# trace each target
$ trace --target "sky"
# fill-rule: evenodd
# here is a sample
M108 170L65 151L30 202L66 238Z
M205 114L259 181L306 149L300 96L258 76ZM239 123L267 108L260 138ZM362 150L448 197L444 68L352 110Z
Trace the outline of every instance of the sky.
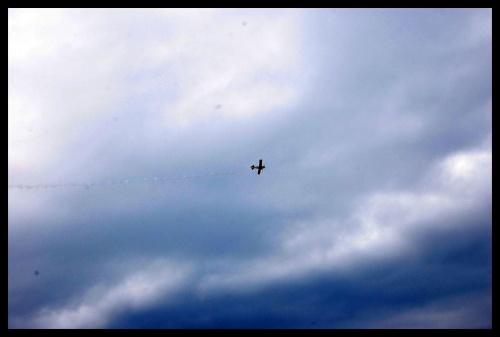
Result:
M106 329L229 328L299 329L456 328L492 328L492 9L8 9L8 328L102 328ZM262 159L266 167L260 176L249 167Z

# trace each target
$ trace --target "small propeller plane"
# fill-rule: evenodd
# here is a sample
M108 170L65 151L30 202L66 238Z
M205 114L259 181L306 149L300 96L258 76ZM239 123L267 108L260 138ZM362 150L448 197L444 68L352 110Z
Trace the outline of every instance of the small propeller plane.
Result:
M264 165L263 167L262 160L261 158L259 161L259 166L252 165L251 168L253 171L256 167L258 170L258 174L259 176L261 172L265 167Z

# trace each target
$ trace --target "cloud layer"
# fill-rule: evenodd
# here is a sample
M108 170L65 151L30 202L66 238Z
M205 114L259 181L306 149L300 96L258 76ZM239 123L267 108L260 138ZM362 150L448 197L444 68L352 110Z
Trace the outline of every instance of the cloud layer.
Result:
M9 328L491 328L492 102L492 10L287 10L9 9L9 193L8 220L9 266ZM248 168L262 158L267 169L259 176ZM45 188L15 188L40 185Z

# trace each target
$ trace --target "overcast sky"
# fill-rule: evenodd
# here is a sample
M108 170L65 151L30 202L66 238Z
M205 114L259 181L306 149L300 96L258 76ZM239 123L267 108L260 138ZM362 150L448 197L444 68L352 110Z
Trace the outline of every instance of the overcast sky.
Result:
M427 10L271 9L204 10L113 9L8 9L8 328L492 328L492 9ZM249 168L262 158L266 168L260 176Z

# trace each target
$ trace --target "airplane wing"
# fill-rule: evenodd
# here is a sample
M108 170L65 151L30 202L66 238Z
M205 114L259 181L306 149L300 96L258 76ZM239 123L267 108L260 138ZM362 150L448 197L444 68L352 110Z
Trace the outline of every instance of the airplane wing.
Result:
M265 166L262 165L262 159L259 160L258 174L260 175L261 171L263 170Z

